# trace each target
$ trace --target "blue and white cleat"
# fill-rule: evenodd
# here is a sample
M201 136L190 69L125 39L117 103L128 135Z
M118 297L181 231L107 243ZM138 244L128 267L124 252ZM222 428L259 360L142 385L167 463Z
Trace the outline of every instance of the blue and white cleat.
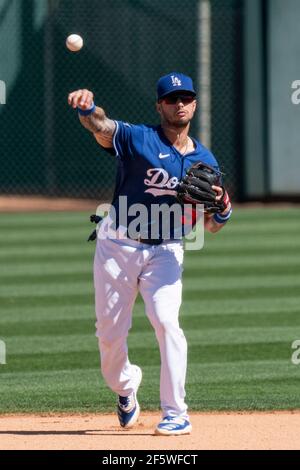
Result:
M142 371L137 365L136 367L138 378L138 382L137 387L135 392L126 397L119 396L118 398L117 411L120 424L123 428L129 429L136 423L139 417L140 411L140 407L136 395L142 379Z
M190 434L192 430L192 427L190 423L187 419L180 417L173 417L167 416L159 423L155 430L155 434L160 435L179 435Z

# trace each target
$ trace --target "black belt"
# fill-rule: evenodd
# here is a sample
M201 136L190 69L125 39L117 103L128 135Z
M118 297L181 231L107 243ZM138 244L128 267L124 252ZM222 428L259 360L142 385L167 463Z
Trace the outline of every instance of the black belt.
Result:
M144 244L154 245L158 245L162 244L164 240L162 239L146 239L139 237L136 239L132 239L135 241L137 241Z
M162 244L164 240L162 239L150 239L148 238L146 239L139 237L137 239L133 239L129 237L127 237L135 241L146 244L151 245L158 245ZM97 224L102 221L102 217L94 214L90 216L90 221ZM91 234L88 239L88 241L94 241L97 237L97 232L95 229Z

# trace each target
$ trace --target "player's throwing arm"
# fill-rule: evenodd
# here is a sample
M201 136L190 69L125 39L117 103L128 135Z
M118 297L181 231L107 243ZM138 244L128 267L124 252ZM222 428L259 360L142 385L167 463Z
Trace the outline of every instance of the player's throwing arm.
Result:
M93 133L96 139L100 145L107 148L111 148L113 145L113 136L116 126L115 122L107 117L104 110L101 108L96 106L94 102L94 96L92 92L86 89L82 89L69 93L68 100L69 105L78 110L80 122L88 130Z

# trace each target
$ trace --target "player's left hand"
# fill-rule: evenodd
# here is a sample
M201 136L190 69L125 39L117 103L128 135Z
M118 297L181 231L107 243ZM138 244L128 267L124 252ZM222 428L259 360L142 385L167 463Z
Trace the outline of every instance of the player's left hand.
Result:
M229 196L224 187L218 186L213 185L212 188L216 193L216 201L219 201L223 200L223 201L226 205L226 206L223 212L221 212L221 215L225 215L229 212L231 208L231 204Z
M216 201L220 201L222 198L224 192L223 188L219 186L214 186L213 184L212 189L217 193L216 200Z

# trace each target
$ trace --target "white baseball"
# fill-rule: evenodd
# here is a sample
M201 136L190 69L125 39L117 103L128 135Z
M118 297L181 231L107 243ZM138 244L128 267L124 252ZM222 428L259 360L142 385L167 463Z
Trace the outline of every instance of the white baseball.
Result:
M80 50L83 46L83 40L81 36L76 34L72 34L68 36L66 40L66 45L69 50L73 52L76 52Z

